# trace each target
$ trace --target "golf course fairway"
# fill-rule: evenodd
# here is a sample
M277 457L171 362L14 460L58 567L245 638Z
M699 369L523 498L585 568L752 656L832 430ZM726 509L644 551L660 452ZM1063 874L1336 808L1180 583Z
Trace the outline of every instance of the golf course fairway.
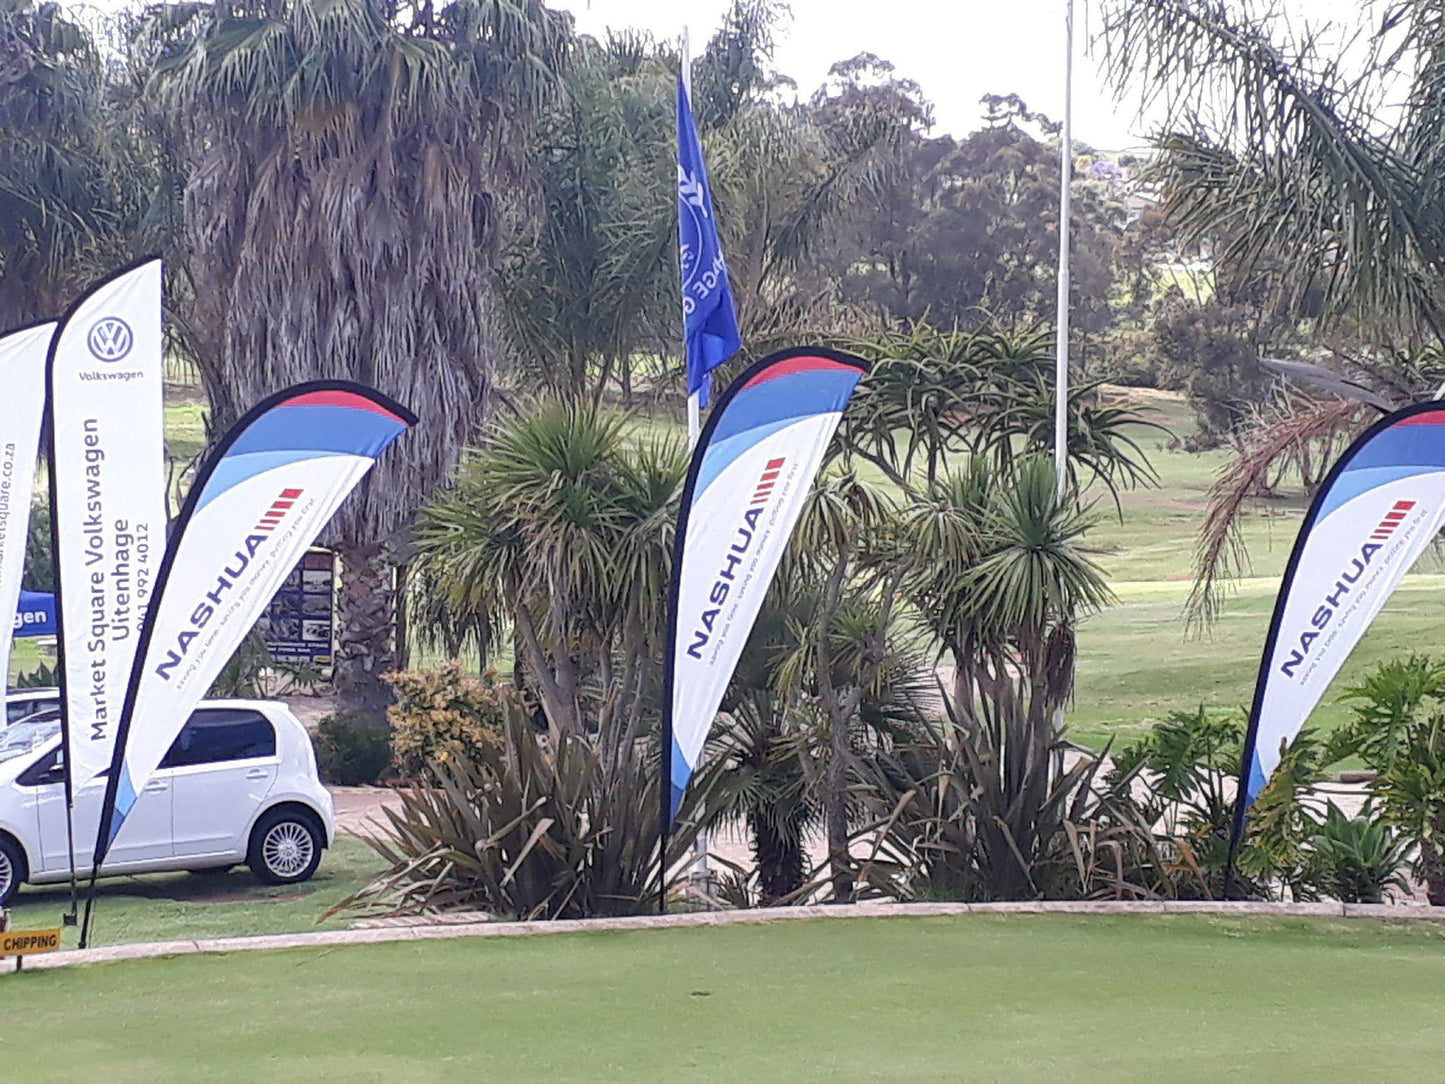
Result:
M402 943L157 959L0 976L0 1062L7 1080L558 1080L1059 1079L1063 1080L1424 1079L1445 1064L1445 925L1247 917L972 915L780 922L758 925Z

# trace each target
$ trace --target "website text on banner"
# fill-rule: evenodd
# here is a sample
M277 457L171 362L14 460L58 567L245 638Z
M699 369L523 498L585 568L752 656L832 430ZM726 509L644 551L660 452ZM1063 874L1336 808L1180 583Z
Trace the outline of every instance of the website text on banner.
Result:
M91 289L68 313L52 341L47 368L53 549L56 564L58 640L68 794L74 801L74 837L81 841L97 831L102 785L98 778L110 764L125 692L144 615L151 599L164 547L167 516L163 400L162 266L156 258L119 272Z
M18 616L25 611L20 606L25 557L45 401L46 365L50 344L57 325L53 320L13 331L0 338L0 385L6 389L6 408L0 419L0 613L16 613L17 621L8 630L0 623L0 665L8 678L12 641L23 625Z

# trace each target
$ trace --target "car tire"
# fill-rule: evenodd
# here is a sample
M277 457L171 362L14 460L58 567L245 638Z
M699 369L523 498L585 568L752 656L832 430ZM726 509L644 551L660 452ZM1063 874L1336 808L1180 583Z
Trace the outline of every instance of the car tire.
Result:
M318 868L325 842L324 837L314 817L302 811L290 809L268 811L258 822L252 833L247 863L258 880L265 884L277 885L296 884L309 880Z
M27 867L23 852L17 844L7 837L0 836L0 907L10 906L27 874Z

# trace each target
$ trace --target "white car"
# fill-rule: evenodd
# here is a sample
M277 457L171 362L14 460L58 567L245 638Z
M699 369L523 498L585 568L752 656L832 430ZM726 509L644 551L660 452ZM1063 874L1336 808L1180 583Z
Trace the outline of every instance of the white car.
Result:
M208 700L191 715L154 776L145 786L102 866L101 876L177 870L224 869L245 861L264 884L294 884L311 878L335 835L333 798L320 781L309 733L284 704L274 701ZM29 716L0 731L0 906L9 903L22 883L47 884L69 881L70 864L58 714ZM103 776L76 789L75 822L89 827L74 839L76 870L88 875L100 809L105 787Z
M36 688L9 690L6 697L6 708L4 721L0 721L0 731L9 724L42 712L58 710L60 702L59 688L51 687Z

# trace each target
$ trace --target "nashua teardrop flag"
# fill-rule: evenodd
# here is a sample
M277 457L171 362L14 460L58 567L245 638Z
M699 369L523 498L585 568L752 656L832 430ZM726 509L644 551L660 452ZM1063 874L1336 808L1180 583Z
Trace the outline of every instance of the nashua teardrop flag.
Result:
M46 362L56 323L52 321L17 329L0 337L0 386L5 389L5 409L0 418L0 614L16 614L16 620L9 625L0 622L0 674L7 674L13 638L24 627L23 614L30 612L20 606L26 547L45 402Z
M699 406L707 406L712 372L740 350L741 344L734 303L716 221L708 177L684 79L679 77L677 89L679 237L685 335L687 395L699 394Z
M1248 809L1280 763L1282 748L1293 740L1355 646L1412 565L1438 533L1445 518L1445 402L1409 406L1376 422L1341 456L1318 491L1303 522L1286 569L1263 652L1245 746L1234 832L1237 841Z
M417 420L412 413L381 394L358 384L324 381L300 385L264 400L232 428L202 466L171 536L158 577L155 600L142 628L136 666L131 674L110 771L93 862L97 869L135 802L194 709L283 582L347 496L385 450Z
M162 330L162 264L151 258L97 284L70 309L51 343L47 370L50 445L49 464L53 548L57 580L62 719L70 794L76 793L110 765L122 707L145 611L150 603L166 540L167 508L164 445L164 352ZM75 821L76 837L87 838L97 825Z
M684 488L675 543L664 695L664 827L671 824L700 757L715 716L841 416L868 364L856 358L820 347L782 351L751 366L724 392L700 433Z

